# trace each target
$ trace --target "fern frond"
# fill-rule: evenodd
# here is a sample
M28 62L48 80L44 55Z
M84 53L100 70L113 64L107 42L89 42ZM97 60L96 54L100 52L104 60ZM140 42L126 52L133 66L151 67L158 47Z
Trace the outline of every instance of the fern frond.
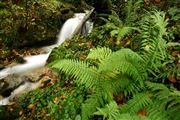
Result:
M123 23L121 19L119 18L118 14L114 11L112 11L112 15L109 15L109 20L115 24L115 25L120 27Z
M141 46L142 56L146 62L147 70L154 70L148 72L155 72L153 73L155 76L155 73L160 73L159 67L160 68L162 68L162 66L161 62L165 60L167 57L166 49L167 45L165 39L164 41L163 36L167 34L166 32L167 20L165 20L165 14L164 14L160 12L154 11L156 12L149 13L143 20L141 27L141 33L142 39Z
M129 78L125 75L121 75L121 73L119 76L119 73L117 77L115 77L109 81L110 83L108 84L111 84L112 88L111 88L113 92L113 94L119 94L119 92L124 92L131 93L137 90L132 88L127 89L129 88L128 87L131 83L135 83L134 82L130 82Z
M168 24L167 20L168 21L169 20L165 19L165 13L161 12L153 11L154 14L150 16L154 21L155 24L154 27L158 27L159 31L159 36L163 37L161 36L166 35L167 35L166 29L167 31L166 27Z
M147 116L153 120L169 120L168 112L165 110L165 106L163 105L162 105L161 101L157 100L154 100L147 108Z
M90 95L89 98L85 101L86 102L82 104L82 111L81 112L82 120L89 120L90 116L93 115L94 111L95 113L97 109L95 108L100 107L100 104L97 98L97 95L95 94Z
M152 93L153 91L153 96L159 99L159 100L163 100L168 98L168 96L170 93L169 89L163 84L159 83L155 83L147 82L146 83L149 89L151 89Z
M102 71L116 71L116 70L123 74L125 74L127 75L134 80L137 81L143 86L143 83L145 74L143 70L143 66L144 62L142 58L136 53L129 49L122 49L120 50L115 52L106 59L104 61L101 65L100 63L99 69L100 73Z
M112 50L108 48L103 47L105 48L100 48L92 49L89 54L88 53L87 59L97 59L101 62L107 57L112 54Z
M115 29L110 32L112 37L116 35L117 35L117 40L121 40L122 36L123 37L134 30L138 30L138 29L134 27L130 27L124 26L123 25L117 29Z
M132 115L128 113L122 113L124 114L120 114L115 120L153 120L145 116Z
M180 118L180 113L179 115L180 107L180 91L176 91L176 90L172 92L171 92L169 96L168 102L166 103L168 103L167 106L167 113L168 111L170 118L171 116L171 119L175 120L179 120Z
M132 114L136 113L141 109L146 108L150 103L151 105L152 101L150 98L148 93L136 93L138 94L134 95L132 99L131 99L125 104L121 107L121 112L123 113L127 113L127 112Z
M125 86L124 90L123 91L125 96L127 97L131 95L135 95L136 94L144 89L145 88L141 86L138 82L134 81L135 82L129 82L129 84Z
M82 119L84 120L88 120L88 118L89 118L94 114L92 113L96 112L98 107L103 106L110 101L112 101L113 100L112 95L112 94L108 88L107 86L103 86L106 84L103 84L103 83L99 85L99 82L96 88L92 94L91 95L90 94L88 98L82 106Z
M180 92L175 90L173 90L173 91L166 87L164 84L156 83L147 82L147 84L148 88L152 91L153 97L153 98L155 101L159 101L158 106L158 107L163 109L166 110L164 113L167 113L170 118L170 119L177 120L180 118L179 112L177 111L180 111ZM161 106L163 107L160 107Z
M99 110L93 114L96 115L102 115L103 117L103 119L114 120L116 120L117 116L120 114L117 103L115 101L111 101L108 105L107 103L104 108L96 108Z
M96 68L92 66L93 67L89 67L88 63L82 61L74 60L62 59L64 60L60 60L51 66L53 67L51 68L54 68L64 72L68 75L71 75L75 77L76 78L76 82L77 82L84 85L89 88L90 87L92 87L97 81L101 75L99 74L98 73Z
M126 4L124 9L126 14L126 16L124 22L126 25L130 25L133 26L130 24L134 24L134 23L138 18L139 16L140 18L140 13L138 13L138 10L142 8L141 6L143 5L143 0L138 0L134 1L132 0L128 0Z

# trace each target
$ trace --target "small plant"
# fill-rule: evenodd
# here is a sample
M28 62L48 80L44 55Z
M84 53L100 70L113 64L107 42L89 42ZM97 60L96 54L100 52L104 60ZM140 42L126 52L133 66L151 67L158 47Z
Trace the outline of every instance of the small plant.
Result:
M44 89L40 89L29 93L22 97L22 99L20 99L19 104L21 108L20 111L21 115L20 118L26 119L24 118L33 119L38 119L36 118L43 119L48 119L46 118L53 119L64 119L62 120L70 119L74 119L80 112L80 108L82 101L83 103L85 92L83 86L79 86L77 89L77 87L65 88L62 87L60 82L59 81L56 85L48 87Z

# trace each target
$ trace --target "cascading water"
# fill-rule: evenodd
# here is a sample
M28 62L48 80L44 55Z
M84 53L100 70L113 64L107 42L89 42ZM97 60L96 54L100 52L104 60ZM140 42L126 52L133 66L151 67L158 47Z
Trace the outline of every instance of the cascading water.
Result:
M58 46L62 44L65 40L71 39L73 37L73 33L77 27L83 19L85 17L86 13L76 13L74 17L67 20L64 24L58 36L58 39L57 44L46 47L45 48L46 54L43 54L31 56L25 57L24 60L27 61L23 64L19 64L11 67L8 67L0 71L0 80L8 76L9 75L16 74L20 74L34 70L42 67L46 64L46 60L47 60L53 48ZM27 82L20 86L12 92L10 96L0 100L0 105L5 105L9 104L10 100L12 100L17 94L22 92L23 91L29 91L35 89L39 86L40 86L39 81L33 83ZM88 21L82 26L81 33L82 35L86 35L91 32L91 31L93 27L93 23L92 23ZM29 88L31 89L28 89Z

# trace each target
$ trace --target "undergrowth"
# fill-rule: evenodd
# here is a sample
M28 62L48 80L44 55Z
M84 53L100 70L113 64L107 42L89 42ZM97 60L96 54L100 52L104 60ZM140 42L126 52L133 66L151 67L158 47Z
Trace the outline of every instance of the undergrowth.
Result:
M167 13L154 10L149 11L142 10L141 16L131 19L132 16L137 15L137 13L142 6L142 2L137 2L133 8L132 4L133 0L131 0L126 3L130 5L126 8L128 13L123 21L115 12L107 18L102 18L106 23L102 26L95 28L92 34L85 38L81 37L66 42L58 48L54 49L48 61L49 62L48 66L52 68L54 71L59 73L59 81L57 85L33 92L26 95L24 103L19 102L24 112L20 118L27 118L31 116L31 118L57 119L94 120L98 119L101 120L180 120L180 103L179 80L180 75L179 54L180 46L177 39L175 39L176 32L170 31L172 28L171 20L167 20ZM138 9L132 9L136 6ZM32 104L33 106L27 107Z

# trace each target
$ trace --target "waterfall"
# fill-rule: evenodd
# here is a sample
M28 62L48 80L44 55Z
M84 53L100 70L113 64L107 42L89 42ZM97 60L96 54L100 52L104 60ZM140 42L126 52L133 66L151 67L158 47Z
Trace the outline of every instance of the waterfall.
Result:
M24 60L27 61L23 64L18 64L14 66L8 67L0 71L0 80L8 76L9 75L16 74L20 74L33 71L33 70L38 69L44 67L49 56L53 48L58 46L62 44L65 40L70 40L73 36L73 32L74 32L76 28L82 20L85 17L86 13L76 13L73 18L68 19L64 24L58 36L57 36L58 38L57 43L54 45L49 46L44 48L46 53L46 54L35 55L26 57L24 57ZM28 87L32 88L29 90L32 90L38 87L34 87L40 85L36 82L31 84L28 82L19 87L12 92L10 96L1 100L0 101L0 105L5 105L9 104L10 100L11 99L16 96L16 95L22 91L26 91L27 87ZM93 23L88 21L84 24L84 25L81 30L81 34L84 35L86 35L91 32L91 31L93 27Z

